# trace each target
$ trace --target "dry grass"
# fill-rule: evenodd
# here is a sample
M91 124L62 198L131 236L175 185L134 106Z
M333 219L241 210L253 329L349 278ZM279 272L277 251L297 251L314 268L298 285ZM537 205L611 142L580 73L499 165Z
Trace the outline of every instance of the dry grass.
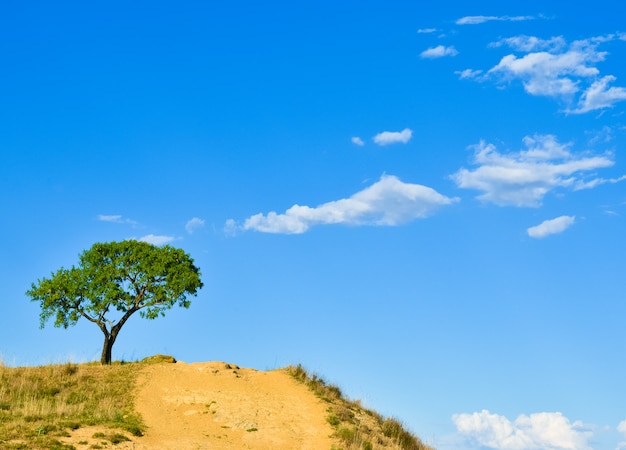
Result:
M327 409L328 415L327 420L335 428L335 434L342 442L344 446L341 450L373 450L382 449L405 450L433 450L431 446L426 445L417 437L406 430L401 422L393 418L385 418L375 412L361 406L360 401L351 401L345 398L338 387L327 383L315 374L310 374L300 365L286 367L286 371L297 380L305 384L320 398L329 404Z
M122 431L130 435L141 436L145 427L140 416L134 409L134 391L137 377L142 365L148 363L175 362L171 356L156 355L139 363L115 363L107 367L94 363L78 365L71 363L34 367L23 367L11 368L0 365L0 449L47 449L66 450L75 449L73 445L63 444L62 439L78 428L90 426L101 426L112 430L94 437L105 439L114 445L127 440L126 435L117 431ZM311 375L301 366L290 366L285 369L293 377L306 385L320 398L328 403L327 420L335 428L335 434L342 442L341 450L375 450L382 449L405 450L434 450L409 432L396 419L383 417L377 413L362 407L358 401L347 400L337 386L328 384L316 375Z
M102 366L98 364L78 364L67 363L47 366L9 368L0 366L0 449L31 449L35 448L56 449L70 449L74 447L63 444L58 438L68 437L70 431L85 426L100 425L126 431L134 435L141 435L144 426L139 415L133 411L133 392L137 370L136 364L126 364L118 363L108 366Z

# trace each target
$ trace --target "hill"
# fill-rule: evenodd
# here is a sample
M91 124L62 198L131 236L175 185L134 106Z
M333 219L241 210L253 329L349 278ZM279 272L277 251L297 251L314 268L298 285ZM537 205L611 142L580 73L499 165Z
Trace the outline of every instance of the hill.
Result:
M92 364L70 364L32 368L0 368L0 447L10 449L43 448L66 449L210 449L330 449L396 449L425 450L431 449L405 430L399 422L361 407L360 403L344 399L339 389L308 373L300 366L268 371L259 371L221 362L195 363L166 363L172 357L156 357L140 363L115 364L109 367Z

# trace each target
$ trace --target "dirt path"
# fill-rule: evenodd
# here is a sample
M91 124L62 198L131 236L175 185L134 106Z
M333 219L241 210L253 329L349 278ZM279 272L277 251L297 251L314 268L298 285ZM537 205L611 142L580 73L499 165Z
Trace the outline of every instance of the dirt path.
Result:
M134 449L233 449L330 450L333 444L338 445L337 441L330 438L333 430L326 420L326 405L311 393L306 386L298 383L283 371L260 372L253 369L246 369L219 362L187 364L180 362L174 364L160 364L147 366L140 376L136 401L136 408L149 428L143 437L134 439Z

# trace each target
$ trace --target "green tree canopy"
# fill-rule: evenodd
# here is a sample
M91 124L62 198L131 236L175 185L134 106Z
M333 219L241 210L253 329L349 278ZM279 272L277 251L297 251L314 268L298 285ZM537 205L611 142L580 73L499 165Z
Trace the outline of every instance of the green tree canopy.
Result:
M97 243L80 255L78 266L69 269L61 268L49 278L40 279L25 293L34 301L40 302L41 310L40 318L42 329L49 318L54 317L54 326L66 328L75 324L82 317L97 325L104 334L104 343L101 359L101 364L110 364L112 347L122 327L137 310L143 318L151 319L165 315L165 311L176 305L186 308L190 306L189 295L195 295L202 286L199 269L195 266L191 257L182 250L167 245L162 247L134 240L127 240L121 242Z

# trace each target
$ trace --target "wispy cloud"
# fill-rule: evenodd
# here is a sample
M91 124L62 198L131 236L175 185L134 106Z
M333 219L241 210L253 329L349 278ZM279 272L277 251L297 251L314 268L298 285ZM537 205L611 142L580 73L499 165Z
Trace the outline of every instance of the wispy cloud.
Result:
M171 236L169 236L149 234L140 238L139 241L146 242L158 246L167 244L175 240L175 238Z
M609 87L610 83L616 80L616 77L610 75L602 78L596 81L582 94L577 107L567 111L578 114L600 109L612 107L616 103L620 101L626 100L626 88L620 87Z
M433 47L423 51L420 55L421 58L430 59L434 59L443 57L448 56L455 56L459 53L454 46L447 46L440 45Z
M125 218L121 215L105 215L101 214L97 216L97 220L105 222L113 223L126 224L137 224L137 222L133 220L126 218Z
M383 175L379 181L348 198L333 201L314 207L295 205L281 214L274 212L253 215L244 221L243 225L239 226L232 220L227 221L226 230L230 232L236 229L243 230L252 230L269 233L300 234L309 230L312 226L333 224L358 225L395 226L420 218L425 218L441 207L456 202L458 198L449 198L424 185L404 183L395 176Z
M526 150L504 154L497 151L495 146L482 141L473 147L474 152L473 163L477 167L472 170L463 168L450 176L460 188L482 191L478 198L483 201L493 203L501 206L536 207L540 206L545 195L556 188L568 188L574 190L593 187L608 181L594 176L592 171L612 166L614 162L609 155L588 156L584 154L575 154L570 151L571 144L560 144L554 135L535 135L523 138ZM592 173L592 178L585 178L585 173Z
M613 184L621 182L626 180L626 175L622 175L622 176L614 178L594 178L588 181L582 180L578 180L574 186L574 190L578 190L591 189L603 184Z
M358 146L364 146L365 143L364 142L360 137L356 136L355 136L351 138L351 142L354 144Z
M103 214L97 216L98 221L110 222L119 223L123 220L121 215L101 215Z
M490 16L479 15L475 16L466 16L459 19L456 22L457 25L474 25L492 21L520 21L533 20L536 18L533 16Z
M439 30L436 28L423 28L417 30L417 33L422 34L428 34L437 32Z
M459 77L461 79L469 79L478 78L483 72L482 70L464 69L465 70L455 72Z
M625 439L626 437L626 420L624 420L618 424L617 430L624 435ZM626 449L626 441L621 441L623 442L619 442L616 450L621 450Z
M496 47L507 46L514 50L524 52L529 52L542 50L554 52L559 51L565 48L567 44L565 40L562 36L553 37L549 39L542 39L534 36L521 35L513 37L505 38L489 44L489 47Z
M536 226L530 227L526 230L528 235L533 238L543 238L550 235L561 233L575 223L575 216L561 216L554 219L546 220Z
M521 415L512 422L504 416L490 413L487 409L469 414L455 414L452 419L459 433L463 434L473 441L484 447L501 450L592 450L588 443L593 433L580 421L572 422L560 412L543 412L526 415Z
M515 80L520 80L526 92L532 95L552 97L565 104L564 113L580 114L595 110L613 107L615 103L626 100L626 88L610 86L617 79L611 75L601 76L597 64L605 60L607 52L597 50L600 44L622 38L618 33L575 41L570 44L561 36L544 39L533 36L520 35L500 40L489 45L493 47L507 46L519 54L512 53L504 56L500 61L481 76L476 70L470 69L458 72L462 78L473 78L478 81L494 80L498 82L509 82Z
M406 128L399 132L395 132L385 131L378 134L374 136L373 141L380 146L384 146L397 143L407 143L411 139L412 135L412 129Z
M187 233L191 234L198 229L202 228L205 224L205 220L195 217L194 217L187 222L185 226Z

